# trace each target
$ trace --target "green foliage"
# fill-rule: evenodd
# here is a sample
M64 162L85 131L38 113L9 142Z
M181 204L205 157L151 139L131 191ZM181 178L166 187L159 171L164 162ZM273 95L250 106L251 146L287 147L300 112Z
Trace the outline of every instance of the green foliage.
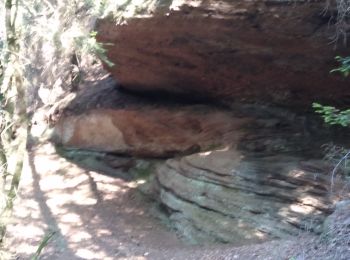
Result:
M104 62L109 66L111 67L115 65L114 63L109 60L106 54L106 51L105 46L112 45L112 44L101 43L96 41L97 32L93 31L87 36L83 36L75 37L75 41L76 49L79 50L80 54L81 55L85 53L89 53L94 55L101 59Z
M332 125L340 125L344 127L346 127L350 125L350 109L342 110L340 110L334 107L330 106L325 106L318 103L313 103L313 107L315 110L315 112L321 114L325 122L326 123Z
M350 56L348 57L342 58L344 57L337 56L336 59L341 65L337 68L330 71L333 72L339 72L343 74L346 78L350 73Z
M318 103L313 103L313 107L315 110L315 112L321 114L321 115L326 123L332 125L340 125L344 127L346 127L350 126L350 109L341 110L336 108L332 106L325 106ZM341 63L339 64L341 65L337 68L332 70L331 72L339 72L343 74L346 78L350 73L350 56L344 58L337 55L336 60Z
M44 237L38 247L37 250L31 260L39 260L40 255L42 251L48 244L51 239L52 239L56 232L52 231L50 232L44 236Z

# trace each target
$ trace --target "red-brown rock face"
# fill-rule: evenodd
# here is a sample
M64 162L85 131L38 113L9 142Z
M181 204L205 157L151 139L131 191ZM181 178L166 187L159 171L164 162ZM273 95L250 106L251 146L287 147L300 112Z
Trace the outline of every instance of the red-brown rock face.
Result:
M242 134L238 128L242 126L247 120L232 117L232 114L227 112L211 110L206 107L197 107L193 106L186 108L180 108L176 111L162 108L154 109L147 107L143 110L113 109L94 109L85 114L64 117L56 124L54 140L64 146L85 149L148 157L167 157L182 154L188 154L220 146L237 144Z
M308 110L314 101L344 105L349 102L350 89L346 80L340 75L328 73L337 65L333 58L341 53L341 49L335 50L330 38L334 31L329 24L329 18L321 15L325 3L290 4L278 1L259 1L249 2L224 0L226 1L205 1L198 7L185 6L179 11L173 11L168 14L164 11L156 12L154 16L149 18L137 18L128 20L127 25L116 26L106 20L100 22L98 28L100 41L114 43L114 46L108 46L108 57L117 65L108 69L124 88L136 91L165 91L184 94L190 97L208 97L220 100L229 101L269 103Z

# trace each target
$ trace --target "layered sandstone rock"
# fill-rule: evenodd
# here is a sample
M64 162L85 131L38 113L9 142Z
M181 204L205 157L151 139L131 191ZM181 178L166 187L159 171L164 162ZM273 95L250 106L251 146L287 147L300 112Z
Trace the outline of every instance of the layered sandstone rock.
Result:
M173 224L180 233L193 243L213 241L218 242L231 242L237 244L243 244L262 241L277 238L290 238L299 234L306 230L320 233L325 216L331 212L331 204L328 200L327 179L322 169L322 163L318 161L301 162L298 158L287 156L272 156L257 158L246 156L234 149L226 149L194 154L180 159L170 159L157 172L157 178L160 188L159 196L161 201L169 211L170 218Z
M55 141L65 147L93 150L103 152L103 156L78 159L78 163L112 176L129 180L141 174L154 175L156 181L140 189L144 192L152 193L168 212L171 226L193 243L222 242L232 242L237 245L294 236L305 230L319 232L325 217L330 213L332 204L328 201L327 169L321 161L302 161L302 158L309 158L308 154L315 156L323 140L313 133L306 132L304 121L297 117L283 118L260 109L243 108L239 111L233 111L202 105L193 105L175 104L168 101L155 103L147 99L125 95L111 85L96 92L93 89L71 102L61 116L55 127ZM150 167L138 166L134 159L116 158L115 153L130 156L174 158L167 160L157 160L156 164ZM114 154L109 158L109 152Z
M106 45L109 59L117 64L113 68L105 66L119 82L123 88L134 91L153 93L163 91L192 98L210 98L231 103L235 101L274 104L291 107L301 110L311 109L311 104L316 101L325 103L343 105L350 104L348 82L340 75L328 72L337 66L334 56L345 54L340 43L336 49L334 44L330 44L334 30L331 19L332 12L324 12L325 2L320 2L258 1L228 1L188 1L178 8L174 7L174 1L166 1L173 6L164 6L151 15L127 20L125 24L117 26L109 20L100 21L98 28L100 42L113 43L113 45ZM166 7L172 7L176 10L171 11Z
M63 116L60 121L56 124L53 140L57 143L67 147L117 153L127 155L132 155L148 157L167 157L188 154L220 146L229 143L237 143L243 133L238 129L242 124L248 120L235 117L229 112L221 111L203 106L188 106L190 107L173 110L165 108L125 109L94 109L80 115L75 115Z

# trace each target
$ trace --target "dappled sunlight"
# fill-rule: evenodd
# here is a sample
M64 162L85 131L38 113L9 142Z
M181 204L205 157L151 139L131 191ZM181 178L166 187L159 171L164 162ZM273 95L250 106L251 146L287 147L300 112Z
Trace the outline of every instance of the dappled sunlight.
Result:
M208 152L203 152L199 153L199 156L204 157L208 156L213 152L211 151L206 151Z
M235 7L237 6L231 2L225 1L214 1L192 0L171 0L167 1L145 0L126 0L122 1L118 1L113 10L110 8L114 5L112 3L109 9L105 12L118 10L117 13L119 15L126 18L147 18L151 17L156 13L158 9L163 9L166 11L179 11L185 6L194 8L198 8L204 5L210 10L216 10L212 17L219 18L225 18L225 16L219 14L234 12L240 12L245 11ZM167 12L166 15L170 15Z
M230 11L235 10L237 12L242 11L246 11L243 9L232 8L235 6L231 3L233 2L217 1L210 1L210 8L211 8L217 12L220 13L226 13Z
M33 255L33 253L37 250L37 246L36 245L32 245L25 243L19 243L21 244L17 244L17 250L20 249L21 253L27 255ZM33 236L30 238L33 239Z
M135 180L137 181L133 181L127 184L128 187L131 188L135 189L135 188L139 187L139 186L144 184L146 181L144 180Z
M35 226L34 224L29 224L31 225L27 225L21 228L21 236L25 239L31 239L37 237L43 237L45 234L44 230L40 227Z
M314 160L301 161L301 158L285 155L275 155L267 156L263 154L247 153L242 154L242 150L237 150L233 147L219 151L211 151L194 154L178 159L168 160L166 164L159 169L157 173L158 180L162 188L160 198L163 203L171 210L175 211L172 216L180 219L183 214L187 221L191 223L178 227L184 234L188 225L193 225L210 234L214 234L233 243L250 243L257 241L296 236L301 233L305 232L305 226L313 232L318 232L331 207L327 194L327 183L323 182L325 173L313 164ZM203 218L195 217L193 212L203 214ZM241 241L236 240L234 233L241 237ZM215 231L211 225L218 228ZM314 173L318 174L316 179ZM213 218L208 219L204 216Z
M301 177L305 175L305 172L301 170L293 170L289 172L288 175L291 176L298 178L296 177Z
M25 204L25 210L18 211L17 213L16 213L18 217L23 218L25 218L29 216L32 218L39 218L40 216L39 206L38 202L37 202L33 199L26 199ZM18 199L21 200L23 199Z
M99 229L97 232L97 236L111 236L112 234L113 233L109 230L105 229Z
M297 202L290 205L290 209L295 212L307 215L313 214L318 208L324 208L324 201L325 197L315 196L315 194L311 195L309 192L314 188L313 185L320 186L324 185L321 180L325 178L324 174L320 173L315 173L310 180L310 174L308 174L304 171L299 169L295 169L288 172L287 176L294 178L298 181L298 178L307 180L306 184L304 184L304 187L299 187L300 191L300 195L297 198ZM320 182L316 183L319 178Z
M267 238L266 234L262 233L264 232L256 231L254 234L254 236L261 240L266 240Z
M299 200L302 204L307 205L311 205L315 207L321 207L322 205L322 203L320 203L320 200L315 198L316 197L312 197L308 195L304 195L303 197L299 198Z
M101 193L105 194L107 196L103 199L107 199L106 200L115 198L115 192L119 192L120 194L126 192L126 189L123 189L119 187L114 184L97 183L97 189L101 191Z
M203 1L201 0L171 0L167 1L147 0L126 0L122 1L118 1L115 7L118 10L120 10L120 15L126 18L140 17L144 18L151 17L153 13L155 13L159 9L163 8L170 11L179 11L182 6L198 7L202 5Z
M211 149L213 150L198 153L199 156L201 157L205 157L210 155L215 152L215 153L222 152L226 152L230 150L230 146L225 146L225 147L217 149Z
M288 207L294 212L304 214L302 215L307 215L313 213L315 209L313 207L297 204L293 204Z
M106 10L106 14L109 10L110 11L114 13L118 10L120 10L116 13L123 17L127 18L138 17L150 17L150 13L154 12L156 10L158 2L157 0L123 0L121 1L117 1L113 4L111 4L109 9ZM111 8L114 6L114 9Z
M127 189L122 186L119 186L117 182L116 184L115 178L99 174L95 172L91 171L89 173L95 182L98 190L104 193L109 194L112 196L115 196L115 192L118 192L119 194L123 193L127 191Z
M97 252L93 250L85 249L78 249L76 253L77 256L82 258L85 259L102 259L111 260L114 258L108 256L102 252Z
M45 155L42 156L38 155L35 159L35 164L36 166L38 171L48 171L46 172L53 171L57 171L62 170L62 165L63 165L68 161L63 158L57 158L54 156L51 158ZM69 167L69 172L67 169L67 174L73 173L74 175L74 171L78 171L78 168L74 165L73 165ZM51 153L50 150L52 149L48 149L47 153L49 154ZM49 162L48 164L48 159L50 160Z
M77 224L81 223L81 219L80 216L74 213L68 213L64 215L61 218L62 221L66 223L77 223Z
M198 7L202 4L202 0L173 0L170 6L170 9L175 11L179 11L181 8L181 6L186 5L193 7Z
M64 176L54 175L53 176L49 176L40 182L40 186L41 185L43 190L46 191L52 190L59 189L73 188L79 186L79 184L82 184L87 181L87 177L83 175L78 175L75 177L70 179L69 182L66 182ZM78 173L78 171L75 172Z
M88 191L81 189L79 192L79 190L74 192L72 195L72 197L73 197L71 201L77 204L78 205L95 205L97 202L97 198L91 197L91 193Z
M76 200L76 198L74 198L72 194L61 194L57 193L56 195L52 195L51 194L52 198L46 200L47 205L48 205L53 212L53 213L58 214L66 213L66 210L61 207L68 203L76 202L80 204L81 205L95 205L97 201L93 198L87 198L84 196L80 196L80 200Z
M123 201L130 198L129 192L133 190L128 182L108 176L102 175L94 171L87 171L60 157L49 147L43 146L31 152L26 171L27 176L26 185L23 190L27 195L20 198L21 202L14 210L15 224L9 226L9 234L13 234L9 241L18 245L15 249L18 255L27 258L35 252L40 241L50 230L57 233L44 251L52 255L64 253L64 259L82 258L87 259L115 259L116 256L129 254L127 248L120 245L126 245L130 239L138 244L140 239L147 241L145 233L136 230L150 229L147 221L143 224L144 208ZM140 226L135 228L134 222L139 222ZM57 246L63 250L57 251L53 250ZM138 255L132 255L133 259L137 259ZM27 197L29 192L33 198ZM58 161L61 167L56 166ZM146 251L140 247L141 252ZM110 254L115 251L115 256ZM142 257L143 253L138 257Z

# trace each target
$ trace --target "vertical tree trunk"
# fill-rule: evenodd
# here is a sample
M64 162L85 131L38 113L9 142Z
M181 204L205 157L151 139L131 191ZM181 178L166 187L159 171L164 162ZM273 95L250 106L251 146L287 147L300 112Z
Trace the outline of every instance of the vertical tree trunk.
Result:
M23 163L26 151L27 130L26 99L26 94L25 87L23 83L22 70L19 55L20 48L18 30L16 23L19 5L19 0L6 0L5 5L5 14L6 42L7 49L5 54L3 76L1 84L1 92L3 96L1 107L3 111L2 131L0 141L0 162L3 167L2 175L1 191L5 197L6 205L1 207L2 211L0 217L0 242L3 238L6 230L6 222L11 215L13 207L13 202L16 197L23 167Z

